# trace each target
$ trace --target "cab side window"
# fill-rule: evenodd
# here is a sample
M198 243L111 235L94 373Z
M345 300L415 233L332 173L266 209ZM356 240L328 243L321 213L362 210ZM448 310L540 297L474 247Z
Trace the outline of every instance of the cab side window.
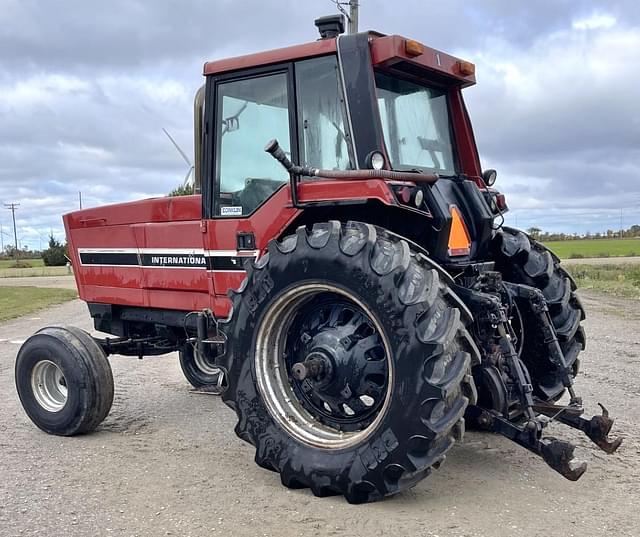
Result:
M216 206L216 216L238 217L250 214L288 180L287 173L279 163L263 150L269 140L277 138L284 151L290 154L290 133L287 73L277 73L269 75L223 82L217 84L216 111L216 183L218 187Z
M339 80L337 59L334 55L296 62L296 85L298 132L300 139L300 158L303 165L322 169L343 170L352 168L350 153L345 109Z

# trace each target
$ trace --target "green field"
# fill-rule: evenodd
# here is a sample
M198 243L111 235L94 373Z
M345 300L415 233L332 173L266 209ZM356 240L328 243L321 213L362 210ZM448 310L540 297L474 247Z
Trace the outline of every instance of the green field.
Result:
M28 265L31 267L43 267L44 263L42 257L37 259L21 259L18 261L22 264ZM0 269L12 268L16 266L16 261L12 259L2 259L0 262Z
M41 266L34 266L30 268L5 268L0 265L0 278L25 277L52 276L59 276L71 274L70 269L64 266L51 267Z
M576 258L591 258L635 256L640 256L640 239L579 239L577 240L555 241L545 243L545 245L561 258L565 259Z
M76 290L27 287L0 287L0 322L27 314L55 304L57 304L71 300L77 297Z

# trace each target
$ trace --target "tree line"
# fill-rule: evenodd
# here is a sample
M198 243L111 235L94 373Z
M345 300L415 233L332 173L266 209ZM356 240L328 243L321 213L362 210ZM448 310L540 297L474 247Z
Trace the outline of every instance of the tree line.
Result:
M0 259L14 259L18 264L21 260L30 259L37 259L42 258L45 266L64 266L68 261L68 247L65 241L64 245L52 235L50 235L48 243L48 248L42 251L34 251L27 248L16 250L15 245L6 245L3 252L0 252Z
M583 239L600 239L623 238L640 238L640 225L631 225L628 229L618 230L609 229L604 232L600 232L592 233L588 231L584 234L572 233L561 233L547 232L537 227L530 227L525 231L535 239L543 242L552 241L561 241Z

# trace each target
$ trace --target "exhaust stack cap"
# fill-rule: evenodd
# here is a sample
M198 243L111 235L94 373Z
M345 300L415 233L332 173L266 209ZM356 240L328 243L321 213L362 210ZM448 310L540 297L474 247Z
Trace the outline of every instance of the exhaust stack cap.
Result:
M330 15L317 18L314 22L320 33L321 39L327 39L334 38L345 32L344 16L340 14L336 14L334 15Z

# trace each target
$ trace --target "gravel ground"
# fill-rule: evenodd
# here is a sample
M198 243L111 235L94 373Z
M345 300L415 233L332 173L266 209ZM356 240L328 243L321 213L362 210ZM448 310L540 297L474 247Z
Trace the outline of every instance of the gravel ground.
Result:
M561 260L564 265L607 265L611 264L616 265L640 264L640 256L630 257L619 257L611 256L613 257L591 258L585 258L565 259Z
M537 458L503 438L483 433L467 433L464 444L454 447L442 468L411 490L379 503L352 507L339 497L315 499L308 490L288 490L281 486L277 475L254 465L252 448L234 436L235 416L217 397L193 393L183 378L175 355L142 360L118 356L112 359L116 388L114 408L96 433L82 437L63 438L46 435L33 426L21 409L13 383L14 360L20 342L43 325L67 323L90 329L90 320L83 302L75 301L41 312L39 317L26 317L0 325L0 393L5 394L0 405L0 535L93 536L229 535L240 536L360 535L471 536L634 536L640 535L640 440L640 303L588 295L583 298L588 311L589 346L583 357L578 389L594 412L597 400L606 404L617 421L613 430L626 438L617 455L605 456L577 434L553 425L550 433L575 440L578 455L589 462L589 470L578 483L567 482Z

